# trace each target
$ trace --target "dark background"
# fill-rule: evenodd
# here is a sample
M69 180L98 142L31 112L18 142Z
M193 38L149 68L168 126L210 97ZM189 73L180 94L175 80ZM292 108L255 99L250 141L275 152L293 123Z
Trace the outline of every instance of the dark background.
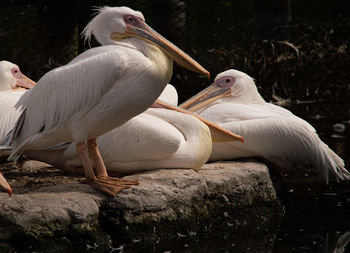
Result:
M266 99L270 100L273 93L294 100L347 100L350 86L350 55L349 51L350 25L350 11L348 0L257 0L235 1L220 0L214 1L181 1L177 0L163 1L136 0L132 1L63 0L51 1L1 0L0 5L0 59L11 61L19 65L23 72L37 81L48 70L66 63L89 47L81 38L81 32L93 15L93 6L128 6L143 13L149 25L188 53L210 71L212 76L210 80L203 79L175 64L174 73L171 81L178 89L181 101L191 96L208 85L218 73L230 68L234 68L244 71L256 79L261 92ZM98 45L93 41L92 46Z
M174 64L174 76L171 81L177 88L182 101L209 85L217 74L230 68L235 68L247 73L256 79L260 91L266 100L271 100L273 94L293 101L288 109L309 122L315 127L322 140L344 159L346 164L350 164L350 106L349 102L350 76L350 15L349 0L261 0L231 1L223 0L197 1L161 0L108 1L86 0L34 1L16 0L8 1L0 0L0 60L8 60L18 64L24 73L37 81L48 70L66 63L89 47L81 38L81 33L93 14L92 6L119 6L126 5L143 13L149 25L192 56L211 72L211 80L202 79L195 74ZM349 217L350 199L348 182L337 184L333 182L327 186L317 181L308 173L296 171L296 173L282 173L284 182L288 183L279 192L280 198L286 208L286 217L282 224L276 223L277 232L271 230L275 239L273 252L331 252L328 240L334 234L339 237L343 232L349 231ZM234 232L233 237L224 235L225 230L213 232L220 239L214 241L209 237L194 240L190 237L177 239L178 250L175 245L173 252L195 252L199 251L208 252L215 250L222 252L255 252L256 243L260 247L262 242L261 235L266 235L267 231L258 231L254 238L254 228L249 228L249 233L245 234ZM131 244L131 252L163 252L169 249L169 245L174 245L174 239L146 247L141 243L136 243L135 250ZM344 125L344 132L334 131L335 123ZM97 46L96 42L92 41L91 46Z

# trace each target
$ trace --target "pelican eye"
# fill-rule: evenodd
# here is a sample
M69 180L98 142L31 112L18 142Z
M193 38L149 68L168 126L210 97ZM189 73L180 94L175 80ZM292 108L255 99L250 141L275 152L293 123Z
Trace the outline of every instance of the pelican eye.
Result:
M124 19L125 23L136 26L139 24L138 18L132 15L128 15L124 16Z
M217 86L218 86L222 88L227 87L233 87L233 86L235 82L235 78L233 77L225 77L221 78L219 81L218 79Z
M20 73L20 70L18 68L14 67L11 69L11 73L15 75L16 74Z

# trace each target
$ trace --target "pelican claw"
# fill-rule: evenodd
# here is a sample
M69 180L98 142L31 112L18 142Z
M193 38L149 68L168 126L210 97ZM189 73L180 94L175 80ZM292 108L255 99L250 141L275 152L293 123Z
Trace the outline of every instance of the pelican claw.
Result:
M134 180L122 179L110 177L104 177L100 178L96 178L96 180L92 182L91 183L92 186L97 189L111 196L115 197L121 190L129 188L133 185L137 185L139 184L138 180Z

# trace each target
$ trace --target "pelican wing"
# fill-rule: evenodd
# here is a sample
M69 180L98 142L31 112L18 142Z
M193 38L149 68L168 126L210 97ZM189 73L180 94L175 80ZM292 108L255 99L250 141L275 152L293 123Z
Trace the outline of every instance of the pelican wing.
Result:
M116 46L114 45L107 45L103 46L95 47L86 51L81 54L80 54L70 61L69 64L73 64L78 62L89 58L92 57L96 56L98 54L102 54L106 52L107 51L112 51L116 49Z
M219 124L223 127L244 137L245 141L244 145L240 145L236 143L215 143L214 146L211 160L230 159L241 157L263 157L280 166L288 168L297 165L305 165L309 164L318 169L328 181L328 172L331 171L338 178L343 179L349 177L349 173L344 168L344 164L343 160L330 150L326 144L322 142L316 133L314 128L305 121L297 117L290 113L278 113L270 107L266 107L259 105L247 105L226 103L213 106L201 113L200 115Z
M312 132L316 132L316 130L306 121L296 116L288 110L278 106L268 103L263 105L257 104L247 104L225 103L220 104L216 104L210 107L204 111L200 113L201 116L210 120L216 123L223 123L235 121L257 119L275 118L288 119L292 119L298 124Z
M87 50L86 57L80 55L80 60L75 60L64 66L55 69L47 73L42 77L34 88L21 97L17 105L24 110L19 121L17 123L13 133L13 138L19 137L19 143L33 135L55 127L63 123L78 112L83 114L93 107L122 75L126 67L124 52L117 47L112 51L110 46Z
M309 127L304 126L303 122L294 117L288 117L282 116L274 112L259 105L250 105L225 103L212 106L199 115L221 125L223 127L244 137L245 141L244 145L234 145L242 151L237 153L231 151L229 155L226 150L223 154L226 156L236 156L260 156L277 161L280 166L283 160L285 166L290 167L289 161L293 159L293 155L297 160L304 159L295 153L300 151L302 156L307 156L306 151L314 148L316 144L318 137ZM215 152L216 159L220 159L220 152ZM296 152L291 152L291 150L296 150ZM215 145L217 146L225 146L224 145ZM300 149L301 147L305 150Z
M220 125L223 127L244 136L245 141L243 149L250 156L254 156L263 157L283 167L290 167L299 162L311 160L320 161L324 161L323 152L319 152L320 141L317 135L308 131L308 129L302 128L291 120L274 117L276 118L252 119L247 119L239 121L228 122Z

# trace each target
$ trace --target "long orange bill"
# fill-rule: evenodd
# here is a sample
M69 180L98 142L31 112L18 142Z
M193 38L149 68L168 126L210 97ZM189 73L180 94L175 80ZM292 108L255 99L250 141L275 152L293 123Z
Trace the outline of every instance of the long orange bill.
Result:
M218 99L223 97L227 97L230 96L231 91L230 87L224 86L223 87L219 86L217 82L215 82L209 86L180 105L178 106L192 112L195 112L200 109Z
M163 108L172 110L187 114L192 116L200 120L208 126L210 130L212 137L212 142L216 142L239 141L244 142L244 138L240 136L231 132L220 126L216 125L216 124L205 119L191 112L179 107L175 106L172 105L160 100L156 100L155 105Z

